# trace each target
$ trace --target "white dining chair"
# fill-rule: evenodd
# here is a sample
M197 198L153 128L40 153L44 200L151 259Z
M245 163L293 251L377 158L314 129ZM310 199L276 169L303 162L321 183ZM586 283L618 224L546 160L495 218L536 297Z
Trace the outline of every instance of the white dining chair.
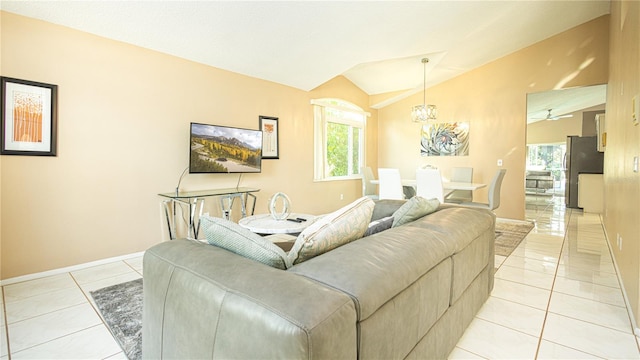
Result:
M370 182L375 179L371 168L369 167L361 167L363 197L365 196L370 198L374 200L378 199L379 197L376 190L376 185Z
M489 188L488 203L472 202L464 202L459 204L465 206L479 207L486 208L492 211L496 209L500 206L500 195L501 185L504 177L506 173L506 169L499 169L494 176L491 183Z
M402 182L400 174L399 169L395 168L378 168L379 188L379 199L404 199L403 189Z
M451 176L450 181L455 182L460 182L471 183L473 176L473 167L453 167L451 171ZM473 202L473 197L471 190L454 190L448 194L445 198L445 202L452 203Z
M443 189L442 178L439 170L431 168L418 168L416 171L416 195L428 199L437 198L442 204L443 200Z

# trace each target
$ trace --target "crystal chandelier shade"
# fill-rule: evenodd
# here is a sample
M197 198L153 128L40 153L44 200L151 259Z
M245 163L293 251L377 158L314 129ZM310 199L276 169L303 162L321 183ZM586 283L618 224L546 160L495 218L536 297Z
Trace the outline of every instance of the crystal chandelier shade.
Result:
M411 114L413 122L426 122L436 120L437 113L437 109L435 105L426 104L426 65L430 60L427 58L423 58L421 61L424 67L423 78L423 104L414 106L413 105Z

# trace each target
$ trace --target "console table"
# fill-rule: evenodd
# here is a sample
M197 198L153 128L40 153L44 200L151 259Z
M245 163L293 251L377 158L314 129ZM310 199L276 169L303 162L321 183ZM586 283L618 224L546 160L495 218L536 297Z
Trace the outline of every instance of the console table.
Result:
M169 231L169 235L172 240L176 238L175 217L176 213L175 208L177 203L187 205L189 210L188 231L188 239L198 239L199 219L202 214L204 202L204 198L216 196L220 197L220 204L224 218L230 220L232 207L235 199L239 198L241 202L242 217L247 217L247 205L248 197L252 197L253 201L251 212L252 216L255 209L256 197L253 193L260 191L260 189L244 187L239 187L235 188L213 189L204 190L171 192L157 194L170 199L164 201L165 209L165 214ZM198 213L198 220L196 220L196 213ZM170 215L173 208L173 216Z

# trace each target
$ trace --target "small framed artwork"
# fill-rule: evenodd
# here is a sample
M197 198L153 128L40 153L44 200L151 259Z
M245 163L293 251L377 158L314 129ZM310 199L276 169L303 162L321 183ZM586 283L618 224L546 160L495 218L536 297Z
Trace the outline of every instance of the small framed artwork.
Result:
M262 159L279 159L278 119L277 117L259 116L260 129L263 133L263 138Z
M1 144L0 155L9 155L56 156L57 142L57 85L48 84L5 77L0 77L1 83L0 93L1 101L1 126L0 130Z

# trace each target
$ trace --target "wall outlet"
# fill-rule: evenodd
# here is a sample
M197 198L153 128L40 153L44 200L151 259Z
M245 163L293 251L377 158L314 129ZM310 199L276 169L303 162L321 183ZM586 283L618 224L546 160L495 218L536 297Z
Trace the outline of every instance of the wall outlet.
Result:
M501 166L503 165L503 161L502 159L498 159L497 162L497 166Z
M620 251L622 250L622 238L619 234L619 233L616 234L617 246Z
M343 200L344 199L344 195L342 194L340 194L340 200Z

